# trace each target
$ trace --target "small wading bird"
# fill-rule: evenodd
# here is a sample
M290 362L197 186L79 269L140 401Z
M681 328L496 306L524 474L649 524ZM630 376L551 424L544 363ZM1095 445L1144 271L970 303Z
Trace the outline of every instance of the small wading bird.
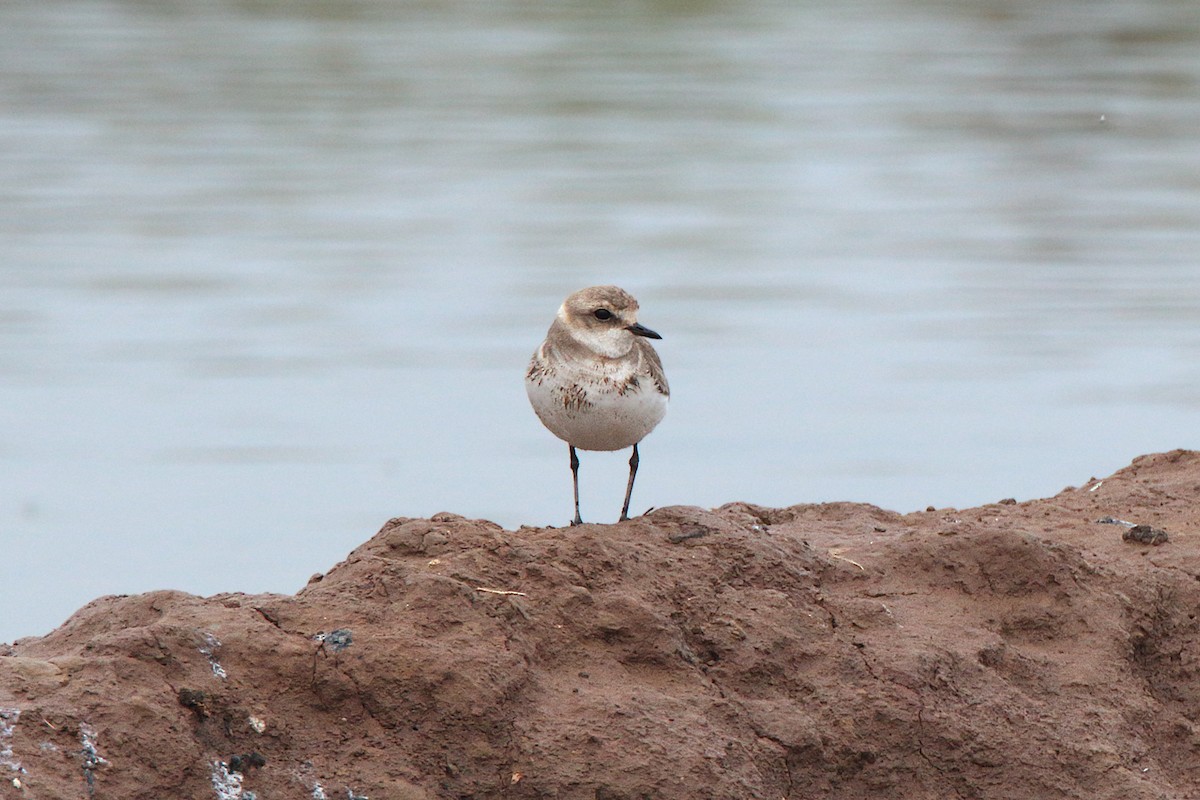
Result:
M632 446L629 476L620 518L627 521L631 495L639 462L638 443L657 426L666 413L670 390L658 354L647 339L662 339L659 334L637 323L638 302L627 292L615 286L598 286L582 289L569 296L560 307L543 343L534 354L524 380L532 407L546 428L568 444L573 481L575 512L572 525L581 524L578 479L579 462L576 450L613 451Z

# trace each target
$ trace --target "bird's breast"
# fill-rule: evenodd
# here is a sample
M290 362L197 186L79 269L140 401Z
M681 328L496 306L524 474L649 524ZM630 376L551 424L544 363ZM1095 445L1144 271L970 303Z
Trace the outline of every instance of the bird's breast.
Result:
M526 386L531 404L544 425L559 438L579 448L587 450L619 450L637 443L656 427L666 414L668 399L648 377L625 374L596 374L586 377L553 371L547 374L527 377Z

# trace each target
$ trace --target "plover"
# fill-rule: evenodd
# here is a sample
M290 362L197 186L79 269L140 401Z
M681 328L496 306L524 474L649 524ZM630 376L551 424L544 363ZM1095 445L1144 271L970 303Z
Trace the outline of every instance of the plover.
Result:
M579 462L576 450L613 451L632 446L629 476L620 521L627 520L630 498L639 462L638 443L657 426L666 413L670 390L658 355L647 339L661 339L661 335L637 323L638 303L631 294L615 286L595 286L575 292L562 303L544 341L534 354L524 380L532 407L546 428L568 444L573 481L575 512L572 525L581 524L578 481Z

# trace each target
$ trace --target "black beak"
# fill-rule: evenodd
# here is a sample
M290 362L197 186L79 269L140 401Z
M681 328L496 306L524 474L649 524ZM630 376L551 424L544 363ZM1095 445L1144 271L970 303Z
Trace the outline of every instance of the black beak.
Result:
M654 339L662 339L661 335L656 332L637 323L625 327L626 329L638 336Z

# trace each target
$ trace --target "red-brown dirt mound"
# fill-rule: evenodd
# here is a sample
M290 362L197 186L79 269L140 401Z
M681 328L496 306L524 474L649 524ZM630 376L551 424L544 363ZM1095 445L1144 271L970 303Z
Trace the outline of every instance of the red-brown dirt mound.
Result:
M1111 477L1041 500L900 515L866 505L842 503L771 509L736 503L713 510L674 506L622 524L510 531L450 514L394 521L295 596L226 594L205 598L170 591L95 600L53 633L0 647L0 798L50 798L545 798L1179 798L1200 795L1200 535L1200 452L1176 451L1140 458ZM1148 525L1138 535L1105 517Z

